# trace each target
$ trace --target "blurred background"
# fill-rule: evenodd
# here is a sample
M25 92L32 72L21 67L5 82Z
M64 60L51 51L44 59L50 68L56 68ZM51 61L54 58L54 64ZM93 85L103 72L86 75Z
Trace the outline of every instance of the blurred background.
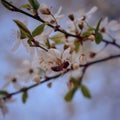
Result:
M21 94L16 96L15 95L16 101L13 103L8 104L9 112L4 118L0 112L0 120L58 120L114 120L119 120L120 116L120 94L119 89L120 83L119 79L120 71L120 65L118 64L118 60L113 60L115 61L104 63L98 64L94 66L89 68L83 82L87 85L90 90L93 98L89 100L83 97L80 91L77 91L74 98L72 102L68 103L64 102L64 96L67 91L67 87L66 84L65 79L67 79L67 75L54 81L52 87L53 88L48 88L46 84L41 85L36 88L29 90L29 98L26 104L21 103ZM4 82L4 75L9 74L17 68L21 66L21 61L26 58L29 58L29 56L24 50L22 45L16 52L12 52L11 49L15 42L15 32L17 28L15 24L13 23L13 19L17 19L22 20L27 19L29 28L33 28L36 23L36 21L29 18L21 14L17 13L13 13L5 9L0 2L0 89ZM66 15L76 12L81 9L89 10L93 6L97 6L98 10L96 16L99 16L99 18L107 16L111 19L119 19L119 15L120 7L119 8L120 1L118 0L61 0L39 0L41 4L43 2L47 4L52 7L53 11L57 11L60 5L63 7L62 13ZM27 3L27 0L12 0L16 6L20 6L24 3ZM114 48L110 48L115 52ZM109 52L109 50L106 51Z

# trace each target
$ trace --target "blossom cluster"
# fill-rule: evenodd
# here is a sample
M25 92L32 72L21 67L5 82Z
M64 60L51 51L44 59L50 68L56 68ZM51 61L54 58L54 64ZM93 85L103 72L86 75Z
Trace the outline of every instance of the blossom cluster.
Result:
M81 75L81 65L85 65L94 58L95 58L97 54L96 51L91 51L91 49L86 48L86 43L98 45L104 40L112 42L112 41L117 42L120 38L120 25L119 21L115 20L108 21L108 18L100 18L94 25L90 25L90 21L93 20L93 15L97 10L96 6L92 7L89 11L85 12L79 11L74 14L69 14L66 22L63 23L68 27L65 29L58 23L65 16L61 12L63 7L60 7L56 13L53 13L51 8L45 4L40 4L35 0L29 0L29 4L22 5L20 8L22 10L28 10L31 14L32 12L34 19L43 22L32 31L28 30L27 23L16 20L14 20L19 29L16 32L16 42L12 49L14 51L18 49L21 44L23 45L30 56L30 60L24 60L22 64L23 64L23 68L19 68L15 72L11 74L6 76L6 82L2 89L5 90L11 83L16 90L21 90L23 87L23 83L30 82L37 84L40 84L43 80L56 75L62 74L69 70L75 71L78 75L70 74L70 77L68 81L68 89L70 90L65 97L68 102L71 98L68 97L72 90L72 95L80 86L83 92L88 89L84 85L82 86L80 81ZM6 101L0 97L0 108L4 114L7 112L6 104L5 106ZM10 5L3 0L2 1L3 3L9 10L15 11L19 10ZM90 97L90 93L85 94L86 97Z

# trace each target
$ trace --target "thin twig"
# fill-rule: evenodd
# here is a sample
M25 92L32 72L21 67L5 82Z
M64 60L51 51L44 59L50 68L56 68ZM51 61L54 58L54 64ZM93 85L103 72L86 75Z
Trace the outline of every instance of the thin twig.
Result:
M101 41L107 44L110 44L120 49L120 45L119 45L113 41L112 42L105 40L103 40Z

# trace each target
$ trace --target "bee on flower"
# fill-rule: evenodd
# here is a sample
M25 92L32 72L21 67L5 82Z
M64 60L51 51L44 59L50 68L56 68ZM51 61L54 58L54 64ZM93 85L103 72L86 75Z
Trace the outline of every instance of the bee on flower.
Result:
M70 63L71 56L70 52L70 48L65 49L62 53L61 51L57 49L52 48L47 51L49 52L41 51L39 60L40 62L39 61L40 65L40 68L46 71L51 71L58 72L68 68L70 64L69 61Z

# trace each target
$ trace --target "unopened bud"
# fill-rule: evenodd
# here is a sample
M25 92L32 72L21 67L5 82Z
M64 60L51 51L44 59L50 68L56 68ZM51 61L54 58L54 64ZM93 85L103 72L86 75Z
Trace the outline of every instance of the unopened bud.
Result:
M52 87L52 83L50 82L47 84L48 88L51 88Z
M78 63L74 63L72 66L74 70L79 68L79 64Z
M40 82L40 76L39 75L35 75L33 79L35 82L39 84Z
M71 21L74 21L74 15L73 14L69 14L68 16Z
M89 40L94 41L95 40L95 36L94 35L90 35L88 38Z
M84 23L82 22L78 24L78 26L80 29L81 31L84 27Z
M86 64L86 58L85 54L81 54L80 59L80 63L82 64Z

